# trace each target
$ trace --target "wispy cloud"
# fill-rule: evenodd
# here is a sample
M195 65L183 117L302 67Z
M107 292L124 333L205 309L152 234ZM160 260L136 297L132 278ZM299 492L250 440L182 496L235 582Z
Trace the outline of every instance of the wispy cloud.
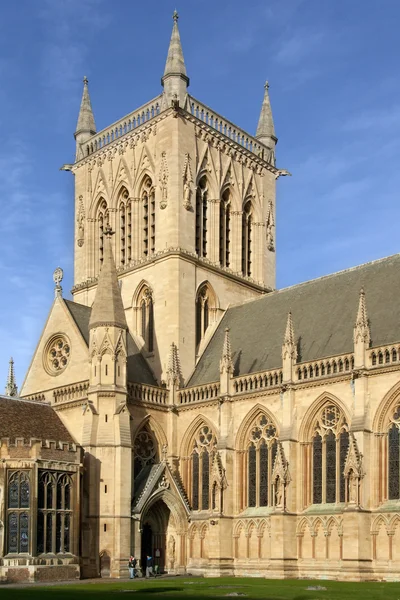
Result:
M385 108L383 107L378 109L364 110L358 114L348 117L342 126L342 130L346 132L368 131L372 131L376 133L381 132L384 130L390 130L397 135L400 129L400 104L398 104Z
M282 65L292 67L297 65L311 54L317 51L318 47L320 47L325 38L324 32L315 32L305 31L301 32L297 31L289 37L285 37L281 40L274 58L274 60Z

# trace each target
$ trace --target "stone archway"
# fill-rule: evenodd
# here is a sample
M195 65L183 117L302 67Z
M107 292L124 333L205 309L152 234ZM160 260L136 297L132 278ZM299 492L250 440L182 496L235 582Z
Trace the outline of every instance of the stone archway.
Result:
M156 565L160 573L165 572L167 565L166 561L167 555L167 539L168 533L174 528L174 520L168 507L162 499L157 499L147 510L142 519L141 550L141 563L143 571L145 570L146 558L148 555L152 556L154 568Z

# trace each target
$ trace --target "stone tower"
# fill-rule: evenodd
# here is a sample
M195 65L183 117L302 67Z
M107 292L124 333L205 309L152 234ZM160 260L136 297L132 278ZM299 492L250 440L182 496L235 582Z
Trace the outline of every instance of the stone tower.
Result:
M255 138L251 136L191 96L188 91L189 83L178 28L178 14L173 14L173 29L162 80L163 90L156 98L105 129L96 132L86 77L76 134L76 161L72 168L75 178L75 262L73 295L76 302L91 306L95 297L99 273L105 258L105 228L110 226L116 234L111 240L128 328L159 381L166 381L171 344L175 344L179 350L183 380L187 380L221 316L229 304L253 298L275 288L275 182L280 172L275 168L275 134L267 85Z

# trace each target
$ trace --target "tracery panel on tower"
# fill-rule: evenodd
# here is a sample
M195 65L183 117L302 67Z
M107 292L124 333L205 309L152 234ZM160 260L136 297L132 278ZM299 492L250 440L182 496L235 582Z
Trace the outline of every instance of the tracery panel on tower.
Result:
M319 410L313 422L310 434L311 440L308 444L312 451L307 451L307 446L304 447L304 466L305 470L303 480L307 482L305 491L306 505L311 504L333 503L346 502L346 484L344 472L346 458L349 450L349 429L342 411L334 403L328 402Z
M148 257L155 253L156 233L156 222L155 199L155 193L153 183L150 177L146 175L142 183L140 196L142 203L142 219L143 225L142 252L143 256Z
M253 219L252 214L252 205L250 201L247 201L244 207L242 218L242 275L250 277L252 274L252 223Z
M107 203L104 198L101 198L99 202L96 217L96 222L98 234L98 241L97 254L98 258L97 263L97 273L99 273L101 269L103 263L104 243L104 230L107 225L109 225L109 214L108 210Z
M132 217L131 202L128 191L125 187L122 187L119 193L117 202L119 218L118 245L119 243L119 264L122 266L129 264L132 258Z
M230 253L231 251L230 244L231 222L230 224L231 212L231 193L229 189L226 189L222 195L220 203L220 221L219 244L219 260L220 266L230 268Z
M207 257L207 222L208 200L208 195L207 178L204 176L200 178L197 186L196 195L196 238L195 243L196 253L199 258L203 258Z
M136 320L136 334L142 338L146 350L151 353L154 351L154 299L152 290L148 285L144 284L139 289L136 295L136 304L135 308Z

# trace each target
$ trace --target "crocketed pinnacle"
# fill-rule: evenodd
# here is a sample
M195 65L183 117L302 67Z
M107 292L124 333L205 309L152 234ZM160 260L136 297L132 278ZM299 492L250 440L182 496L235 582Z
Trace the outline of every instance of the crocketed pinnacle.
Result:
M283 344L282 349L282 358L289 356L295 360L297 357L297 351L295 342L294 329L293 325L292 314L289 310L286 326Z
M174 10L173 19L174 22L164 73L162 80L163 87L166 78L172 76L177 76L185 80L187 85L189 85L189 78L187 77L186 70L178 26L178 13Z
M106 239L104 245L103 265L99 276L97 288L90 319L89 326L90 329L101 326L112 326L127 330L128 328L117 276L116 269L111 246L111 237L112 233L111 229L108 225L104 231Z
M260 140L262 143L266 143L270 140L276 143L277 139L275 133L273 118L269 95L269 85L266 81L264 88L265 88L264 97L256 133L256 138Z
M90 133L90 135L94 135L96 133L96 129L95 122L90 99L88 87L88 80L86 75L83 80L84 85L83 92L75 135L75 136L82 132Z
M172 343L170 349L169 360L167 372L167 382L168 386L174 385L179 386L181 382L181 369L178 349L174 342Z
M359 302L356 322L354 330L354 341L356 341L360 338L369 344L370 338L370 333L366 305L365 293L364 288L361 288L359 296Z
M231 347L230 336L230 329L226 327L225 331L223 347L222 355L220 363L220 371L224 369L229 372L233 372L233 364Z
M5 395L14 397L18 395L18 390L15 379L14 368L14 362L12 357L11 356L9 363L7 382L5 389Z

